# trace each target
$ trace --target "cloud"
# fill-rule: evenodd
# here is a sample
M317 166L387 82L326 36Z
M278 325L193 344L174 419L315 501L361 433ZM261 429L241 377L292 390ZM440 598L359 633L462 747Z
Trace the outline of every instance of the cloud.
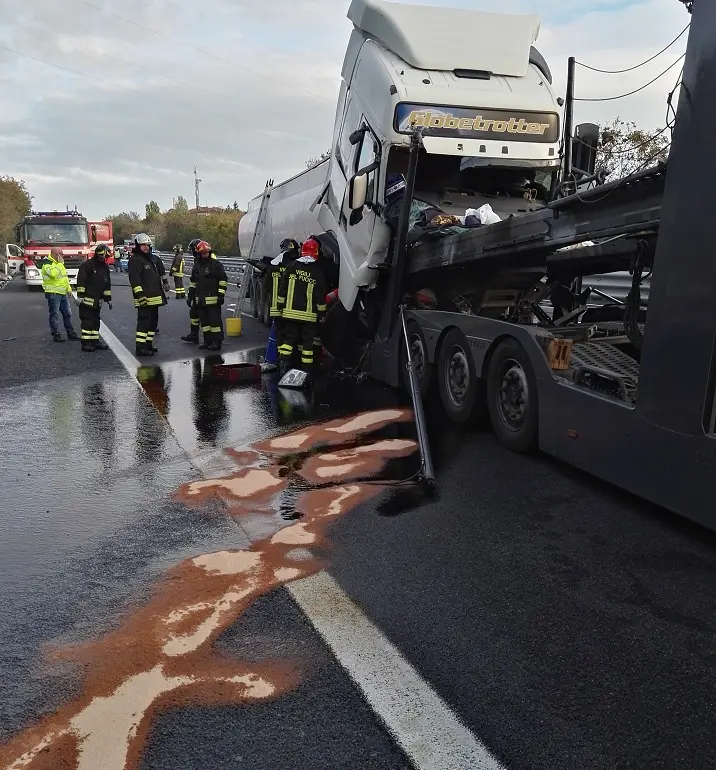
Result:
M302 169L304 160L329 147L344 50L351 28L345 16L349 0L207 0L190 4L175 0L38 0L23 5L17 0L0 0L0 81L5 105L14 105L0 113L0 171L27 179L39 207L59 208L75 201L93 218L122 210L140 210L150 196L167 208L178 194L193 199L193 167L199 166L202 202L210 205L243 204L260 191L266 178L284 179ZM554 71L557 88L563 89L568 55L593 65L617 69L637 63L661 48L687 23L686 13L676 0L503 0L500 11L540 13L543 21L539 45ZM605 121L618 114L650 128L663 124L666 93L678 76L679 67L657 84L624 102L578 103L576 120ZM612 76L578 70L577 95L608 96L638 87L665 68L683 49L685 38L659 60L631 74ZM488 0L430 0L429 4L493 10Z

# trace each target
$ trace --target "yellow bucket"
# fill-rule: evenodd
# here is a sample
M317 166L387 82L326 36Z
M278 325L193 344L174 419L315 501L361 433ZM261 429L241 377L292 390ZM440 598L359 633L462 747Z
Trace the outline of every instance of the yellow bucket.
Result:
M235 317L229 317L225 319L226 333L227 337L236 337L241 336L242 332L242 319L240 315Z

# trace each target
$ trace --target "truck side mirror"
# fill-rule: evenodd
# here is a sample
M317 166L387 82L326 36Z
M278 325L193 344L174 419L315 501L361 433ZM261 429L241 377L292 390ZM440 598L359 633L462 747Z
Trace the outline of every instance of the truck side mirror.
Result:
M351 133L349 137L349 141L351 145L355 145L361 142L364 136L368 130L367 126L365 126L359 129L358 129Z
M590 176L595 173L600 135L600 130L598 125L590 123L586 123L576 126L572 152L572 166L576 173L583 172L584 176Z
M364 207L367 201L368 185L368 174L364 173L358 173L351 179L349 190L349 208L353 211L361 211Z
M97 238L97 229L96 225L92 225L91 228L92 242L96 244Z

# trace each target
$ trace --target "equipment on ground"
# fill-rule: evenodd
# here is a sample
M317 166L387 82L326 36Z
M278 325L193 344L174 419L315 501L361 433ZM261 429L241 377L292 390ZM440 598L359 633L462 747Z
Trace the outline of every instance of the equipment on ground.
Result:
M278 387L296 390L302 390L308 388L311 383L310 375L306 371L298 369L291 369L282 376L278 383Z

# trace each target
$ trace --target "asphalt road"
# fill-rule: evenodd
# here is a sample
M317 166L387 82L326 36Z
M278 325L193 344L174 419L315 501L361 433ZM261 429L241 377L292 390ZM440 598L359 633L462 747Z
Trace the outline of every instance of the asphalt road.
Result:
M714 535L546 458L521 458L504 451L490 435L453 428L431 412L431 439L438 469L439 492L431 498L409 485L377 487L358 480L368 474L393 482L410 477L416 469L412 425L394 417L371 437L352 416L365 410L397 410L402 397L366 382L329 379L307 395L279 391L274 377L246 386L221 386L213 364L259 358L267 330L247 320L245 336L229 340L223 359L192 357L201 352L177 339L186 332L187 308L174 299L161 313L158 356L137 370L109 352L82 354L77 345L50 342L43 294L27 293L19 280L0 293L0 531L0 768L253 768L257 770L525 768L600 770L714 767L716 546ZM112 333L132 352L134 312L124 276L117 276L113 311L103 314ZM293 569L309 575L325 567L335 583L290 582ZM260 445L258 455L244 448L297 428L300 436ZM18 756L45 741L35 757L16 765ZM234 487L211 480L235 470ZM154 663L162 682L141 679ZM324 449L336 440L350 448L344 453ZM474 747L460 731L464 724L474 736ZM338 501L355 492L356 504Z

